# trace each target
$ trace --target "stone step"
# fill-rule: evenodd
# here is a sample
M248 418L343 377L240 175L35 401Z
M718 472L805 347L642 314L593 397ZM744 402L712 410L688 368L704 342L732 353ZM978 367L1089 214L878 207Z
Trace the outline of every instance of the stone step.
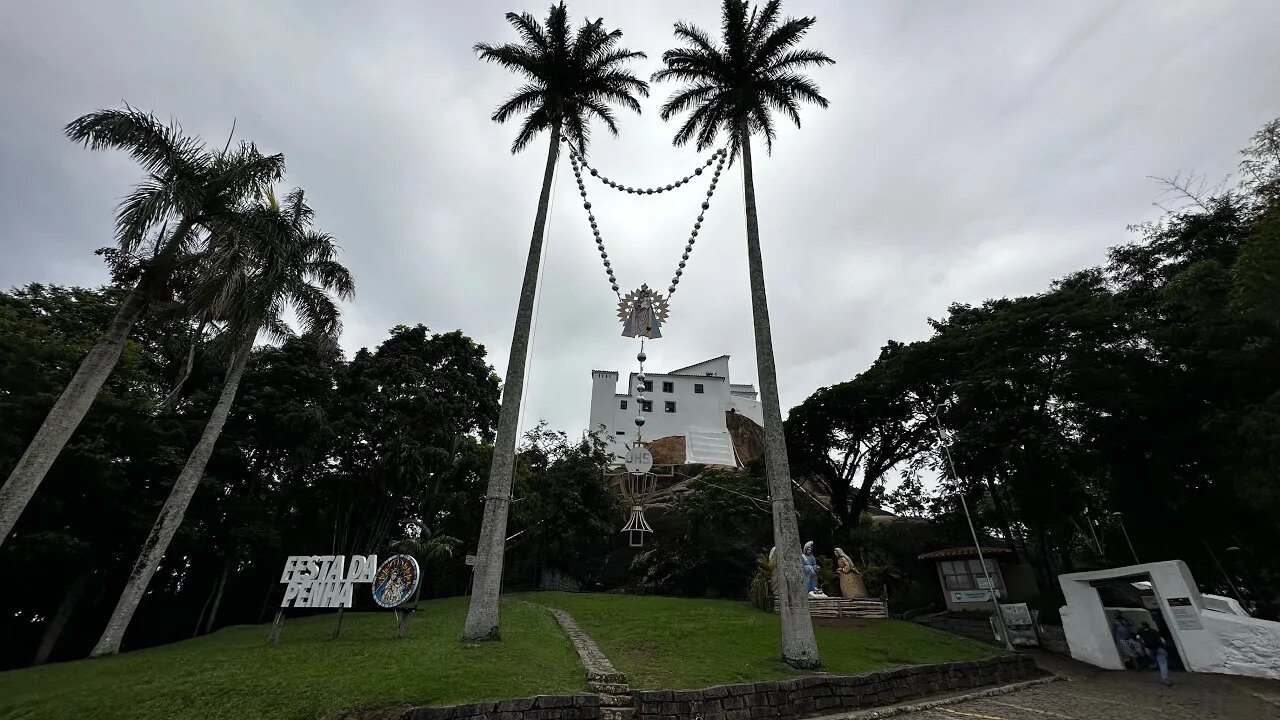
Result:
M610 683L588 682L589 686L596 692L601 694L622 695L630 696L631 690L628 684L624 683Z
M633 696L626 694L616 694L600 693L602 707L633 707Z
M625 674L618 672L588 672L587 679L589 683L599 683L626 684L628 681Z
M624 708L620 707L600 707L600 716L601 720L632 720L635 716L636 712L634 708L628 707Z

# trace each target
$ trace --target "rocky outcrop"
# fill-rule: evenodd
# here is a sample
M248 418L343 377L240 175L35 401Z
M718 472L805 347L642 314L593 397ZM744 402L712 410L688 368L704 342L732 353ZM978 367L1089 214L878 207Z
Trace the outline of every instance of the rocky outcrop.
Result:
M764 437L763 428L752 420L738 413L726 412L726 425L731 437L735 452L740 463L744 465L750 461L763 458L764 450Z

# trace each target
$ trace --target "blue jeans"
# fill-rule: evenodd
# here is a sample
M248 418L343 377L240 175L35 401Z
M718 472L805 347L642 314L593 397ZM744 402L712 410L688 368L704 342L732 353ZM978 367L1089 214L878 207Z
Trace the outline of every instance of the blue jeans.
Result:
M1165 648L1161 647L1156 649L1154 653L1155 661L1162 681L1168 682L1169 678L1168 661L1168 654Z

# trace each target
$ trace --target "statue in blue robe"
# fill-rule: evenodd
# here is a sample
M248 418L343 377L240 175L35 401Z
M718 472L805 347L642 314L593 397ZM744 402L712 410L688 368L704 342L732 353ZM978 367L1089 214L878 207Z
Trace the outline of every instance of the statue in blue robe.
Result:
M807 591L811 593L815 591L818 587L817 577L818 567L818 561L813 552L813 541L808 541L803 547L802 562Z

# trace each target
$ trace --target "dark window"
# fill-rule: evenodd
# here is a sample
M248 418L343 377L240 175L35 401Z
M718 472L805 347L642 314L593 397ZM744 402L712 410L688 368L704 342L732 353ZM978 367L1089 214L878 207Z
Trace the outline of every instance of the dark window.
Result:
M628 408L628 401L626 400L621 400L620 403L620 409L625 410Z
M665 393L670 393L674 392L674 383L669 381L664 381L662 384L662 391Z
M616 435L621 436L625 435L626 434L626 430L618 430L617 432L616 430Z
M652 392L653 390L653 380L644 380L644 387L645 391Z
M640 408L642 412L652 412L652 401L648 400L641 400L640 403Z
M670 413L676 413L676 402L672 401L665 401L665 412Z
M704 385L700 383L694 383L694 394L704 394Z
M988 589L986 579L982 571L982 564L977 559L945 561L939 563L947 590L965 590ZM987 569L994 582L999 583L998 569L994 560L987 560Z

